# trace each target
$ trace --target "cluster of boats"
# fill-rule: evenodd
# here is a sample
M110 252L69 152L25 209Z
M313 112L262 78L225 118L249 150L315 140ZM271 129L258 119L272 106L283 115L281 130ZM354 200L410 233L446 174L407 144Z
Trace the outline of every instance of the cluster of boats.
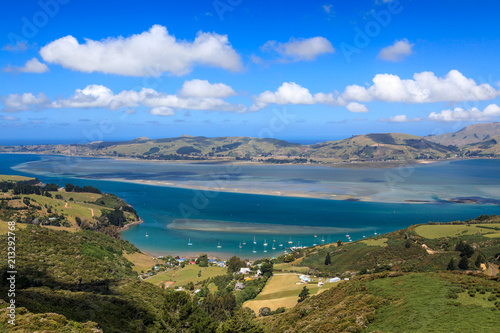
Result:
M280 241L279 245L275 238L271 244L268 243L266 238L262 244L264 247L263 253L268 253L268 246L271 245L271 250L284 249L286 254L288 252L285 250L291 250L300 249L308 247L303 245L301 241L297 241L295 245L290 236L290 240L287 242L288 246ZM248 242L244 241L239 243L239 247L240 249L244 248ZM252 244L256 245L258 244L255 235ZM315 240L313 246L317 246L316 241L317 235L314 235ZM252 253L258 253L254 245ZM326 241L324 235L321 240L322 244ZM219 241L217 247L218 249L222 248L221 244ZM190 238L188 244L188 245L192 245Z

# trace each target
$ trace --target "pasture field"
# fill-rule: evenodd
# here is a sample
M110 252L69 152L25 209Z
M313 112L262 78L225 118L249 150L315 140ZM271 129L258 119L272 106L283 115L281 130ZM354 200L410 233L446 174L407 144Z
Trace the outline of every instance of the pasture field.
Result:
M34 179L34 178L22 176L14 175L0 175L0 182L5 181L25 181Z
M278 264L274 264L274 270L286 272L306 273L309 271L310 271L310 268L309 267L299 266L295 266L291 264L287 263L280 263Z
M308 283L309 284L300 283L299 275L290 273L291 274L277 274L273 275L261 292L255 299L248 301L243 304L244 307L248 307L258 314L260 308L264 307L268 307L272 310L275 310L280 307L290 308L296 305L298 300L298 296L305 285L309 290L311 296L322 292L335 286L340 282L330 283L325 283L321 288L317 286L318 278L312 278L312 282Z
M126 253L124 250L123 255L127 260L128 260L134 264L133 268L137 273L141 273L143 271L147 271L153 267L158 263L158 260L153 259L151 256L144 253L139 252L131 253Z
M494 235L498 237L500 229L500 223L486 223L484 224L460 224L454 225L450 224L434 225L422 225L415 228L415 232L420 236L430 239L434 239L444 237L454 237L458 236L469 235L482 234L488 237Z
M9 230L8 227L8 222L4 221L0 221L0 235L7 234ZM26 224L16 223L16 230L21 229L27 228L25 227L27 226Z
M380 238L378 239L368 239L360 240L360 242L365 244L369 246L376 246L385 247L389 244L387 244L388 238Z

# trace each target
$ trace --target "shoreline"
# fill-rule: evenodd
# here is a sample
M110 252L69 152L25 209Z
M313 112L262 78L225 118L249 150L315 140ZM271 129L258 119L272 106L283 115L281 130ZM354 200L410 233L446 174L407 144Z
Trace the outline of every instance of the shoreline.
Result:
M357 196L340 194L324 193L308 193L288 191L281 191L265 189L234 188L224 187L215 187L196 185L180 184L171 182L156 180L139 180L141 179L132 180L121 178L103 178L98 180L129 183L153 186L167 187L203 191L245 194L260 195L264 195L280 197L308 198L313 199L333 200L344 201L352 201L373 202L370 196Z
M417 160L413 159L403 160L357 161L342 161L319 163L305 163L301 164L295 163L267 163L260 161L242 161L230 159L198 160L171 160L149 159L142 159L127 157L105 156L74 155L51 153L40 153L30 151L26 152L0 152L0 154L10 154L50 156L58 156L72 158L89 158L110 159L118 161L125 161L151 163L191 164L209 164L232 165L272 166L300 166L323 167L327 167L345 169L387 169L407 166L412 165L422 165L432 164L440 162L446 162L463 160L486 159L500 159L500 158L475 157L469 158L454 158L434 160L428 159Z
M139 220L125 225L117 231L120 233L125 231L131 229L131 228L141 224L145 222L141 219L143 218L139 218Z

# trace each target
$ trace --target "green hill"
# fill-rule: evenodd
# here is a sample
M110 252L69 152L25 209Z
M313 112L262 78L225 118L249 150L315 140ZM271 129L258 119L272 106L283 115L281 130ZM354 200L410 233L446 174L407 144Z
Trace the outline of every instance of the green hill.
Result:
M493 123L483 123L475 124L467 126L460 130L456 132L451 133L447 133L435 136L430 136L426 137L427 140L445 145L463 146L476 143L487 140L495 136L500 136L500 123L495 122Z
M310 297L290 310L284 313L264 318L263 323L268 332L445 332L495 332L500 323L499 314L500 305L497 300L500 295L500 285L497 280L480 276L459 275L447 272L433 273L411 273L388 272L358 277L343 283L316 296Z
M438 159L454 157L461 155L460 150L452 146L447 146L419 137L405 134L393 133L379 133L354 136L348 139L326 142L310 145L291 143L282 140L245 137L218 137L214 138L186 136L153 140L143 138L122 142L95 142L87 144L59 145L5 146L0 147L0 152L28 152L32 153L115 157L162 160L180 160L249 161L271 163L319 163L323 164L336 163L344 161L385 161L390 160L403 161L418 159Z

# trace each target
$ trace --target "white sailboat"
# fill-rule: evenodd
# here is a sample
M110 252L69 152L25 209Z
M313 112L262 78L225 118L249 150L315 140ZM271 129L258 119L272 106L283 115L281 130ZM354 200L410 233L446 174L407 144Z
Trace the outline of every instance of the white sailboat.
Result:
M325 242L324 236L323 235L321 242Z
M256 248L254 247L252 252L255 253L256 253L258 252L254 249Z
M240 250L242 248L242 244L240 242L239 246Z
M149 236L146 231L145 237L149 237Z
M193 245L191 241L190 242L190 238L189 237L188 244L186 245L190 246Z
M290 236L290 241L289 239L288 244L293 244L293 243Z
M256 241L256 239L254 235L254 239L253 243L256 244L257 244Z
M221 248L223 246L221 246L219 241L217 248Z
M263 245L266 246L268 245L266 239L265 240Z

